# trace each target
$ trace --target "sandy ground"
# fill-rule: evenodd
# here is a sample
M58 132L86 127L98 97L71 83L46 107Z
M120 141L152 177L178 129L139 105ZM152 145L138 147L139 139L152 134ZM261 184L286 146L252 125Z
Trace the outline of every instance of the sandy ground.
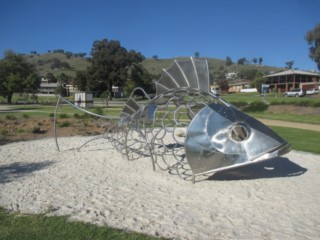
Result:
M48 139L14 143L0 146L0 207L25 213L46 213L50 215L68 215L73 219L161 236L177 239L320 239L320 155L292 151L285 156L253 165L214 174L208 179L199 181L195 184L184 180L173 173L158 170L152 171L150 158L141 158L135 161L128 161L108 143L104 139L93 141L79 152L75 148L86 141L88 137L59 138L61 152L56 151L54 139Z

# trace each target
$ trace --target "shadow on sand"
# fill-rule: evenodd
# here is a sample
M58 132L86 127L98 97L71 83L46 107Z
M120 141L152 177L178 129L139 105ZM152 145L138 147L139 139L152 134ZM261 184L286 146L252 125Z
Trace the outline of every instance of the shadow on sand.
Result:
M303 174L308 170L290 161L288 158L278 157L276 158L265 161L259 162L255 164L252 164L241 167L236 168L222 171L216 173L208 178L208 180L222 181L229 180L244 180L257 179L268 178L289 177L298 176Z
M35 163L24 163L16 162L11 164L0 166L0 184L11 182L20 178L25 177L25 176L34 172L37 171L44 169L52 165L54 161L43 161L45 162Z

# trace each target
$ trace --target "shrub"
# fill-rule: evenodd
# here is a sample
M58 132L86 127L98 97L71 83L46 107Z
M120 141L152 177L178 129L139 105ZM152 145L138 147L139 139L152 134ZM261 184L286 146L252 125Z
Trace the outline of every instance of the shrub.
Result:
M17 118L15 116L11 115L6 115L5 119L6 118L8 120L16 120Z
M251 103L243 109L243 111L248 112L262 112L268 109L268 105L266 103L262 102L253 102Z
M90 117L90 115L86 113L82 114L83 115L76 113L74 113L73 117L77 119L86 119Z
M236 102L230 102L230 103L238 108L244 107L244 106L248 105L248 103L244 101L238 101Z
M68 127L72 124L71 123L66 121L61 123L58 125L61 127Z
M25 119L29 119L31 117L27 114L25 113L21 116Z
M8 135L8 130L4 129L0 129L0 142L5 140L7 135Z
M68 118L68 115L66 114L60 114L60 118Z
M46 132L40 128L42 127L38 126L35 126L34 128L33 126L32 133L37 134L42 134Z
M320 101L316 102L312 102L311 106L314 107L320 107Z
M73 117L77 119L81 118L81 117L78 113L74 113Z

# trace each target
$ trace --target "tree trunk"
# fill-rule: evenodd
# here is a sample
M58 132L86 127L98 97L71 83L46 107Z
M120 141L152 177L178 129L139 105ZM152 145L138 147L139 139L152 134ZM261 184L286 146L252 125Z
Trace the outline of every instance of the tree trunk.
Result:
M7 98L7 102L8 104L12 104L12 100L13 92L8 92Z

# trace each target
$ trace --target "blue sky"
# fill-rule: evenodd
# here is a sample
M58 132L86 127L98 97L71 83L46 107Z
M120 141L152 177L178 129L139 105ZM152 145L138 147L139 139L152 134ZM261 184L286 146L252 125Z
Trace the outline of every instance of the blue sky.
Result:
M245 57L250 60L255 57L262 57L265 65L284 67L286 61L294 61L293 67L305 70L316 69L316 65L308 56L308 45L304 38L306 32L314 28L320 21L320 0L151 0L16 0L1 0L0 5L0 55L2 59L4 51L10 49L18 53L29 53L34 50L40 53L45 53L49 50L62 49L75 53L90 52L93 42L97 40L107 39L119 40L122 46L129 50L133 49L142 53L145 57L150 58L155 54L160 58L172 58L182 56L193 56L195 52L199 52L201 57L210 57L224 59L229 55L235 63L240 58Z

